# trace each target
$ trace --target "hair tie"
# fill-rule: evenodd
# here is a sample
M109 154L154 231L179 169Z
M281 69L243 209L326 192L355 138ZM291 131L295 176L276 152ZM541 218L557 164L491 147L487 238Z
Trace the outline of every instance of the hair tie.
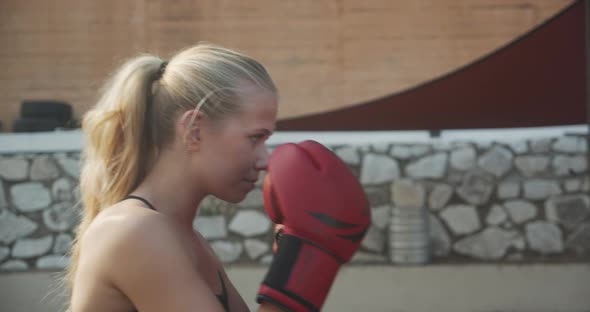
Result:
M157 81L161 79L169 62L170 61L163 61L160 65L155 77L155 81Z

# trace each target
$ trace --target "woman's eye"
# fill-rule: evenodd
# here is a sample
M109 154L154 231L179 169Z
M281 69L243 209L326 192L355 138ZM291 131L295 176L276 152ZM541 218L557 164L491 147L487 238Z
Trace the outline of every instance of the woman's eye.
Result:
M265 135L261 134L256 134L258 135L252 135L250 136L250 140L254 143L256 143L262 139L263 139Z

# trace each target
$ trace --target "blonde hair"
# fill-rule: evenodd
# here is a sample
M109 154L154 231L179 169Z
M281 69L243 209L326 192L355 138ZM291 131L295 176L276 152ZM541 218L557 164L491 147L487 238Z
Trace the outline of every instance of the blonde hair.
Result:
M174 123L180 114L196 108L211 120L219 120L239 110L239 85L245 81L252 83L264 90L276 93L276 88L271 78L263 66L253 59L238 52L210 44L202 43L179 52L166 63L158 57L150 55L142 55L127 61L107 81L97 104L84 115L82 122L85 143L82 155L82 166L80 178L80 190L83 207L82 216L71 251L71 263L65 277L69 291L73 288L74 277L77 269L80 250L79 241L91 223L101 210L120 201L138 186L146 175L151 157L156 157L157 153L174 139L175 131Z

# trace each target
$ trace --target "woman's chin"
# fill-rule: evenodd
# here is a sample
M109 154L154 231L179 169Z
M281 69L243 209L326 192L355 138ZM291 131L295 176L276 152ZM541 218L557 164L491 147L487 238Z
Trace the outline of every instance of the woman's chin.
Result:
M227 194L226 196L220 197L219 198L229 203L233 204L237 204L243 201L246 197L249 192L250 191L246 192L237 192L233 194Z
M224 194L214 195L218 198L224 201L234 204L236 204L244 200L248 194L249 193L253 190L254 190L255 186L253 183L240 183L238 187L232 189L232 192L227 192Z

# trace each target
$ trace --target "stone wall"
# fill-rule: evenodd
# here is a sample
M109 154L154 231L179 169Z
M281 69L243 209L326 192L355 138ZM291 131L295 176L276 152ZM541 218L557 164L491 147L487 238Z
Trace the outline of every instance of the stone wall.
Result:
M353 263L378 264L392 263L392 216L394 212L408 207L423 208L429 221L428 248L432 263L451 262L471 263L486 262L514 262L521 263L561 261L576 262L590 260L590 205L586 139L582 136L562 136L549 138L486 143L474 141L447 142L434 140L430 143L391 143L331 146L337 155L347 163L363 185L372 207L373 222L359 252L353 257ZM76 182L79 175L79 152L68 153L8 154L0 155L0 271L51 270L63 268L69 262L64 254L72 240L72 229L78 219ZM242 203L235 205L212 198L205 198L194 225L209 241L223 262L236 264L267 263L271 260L272 225L264 212L259 184Z

